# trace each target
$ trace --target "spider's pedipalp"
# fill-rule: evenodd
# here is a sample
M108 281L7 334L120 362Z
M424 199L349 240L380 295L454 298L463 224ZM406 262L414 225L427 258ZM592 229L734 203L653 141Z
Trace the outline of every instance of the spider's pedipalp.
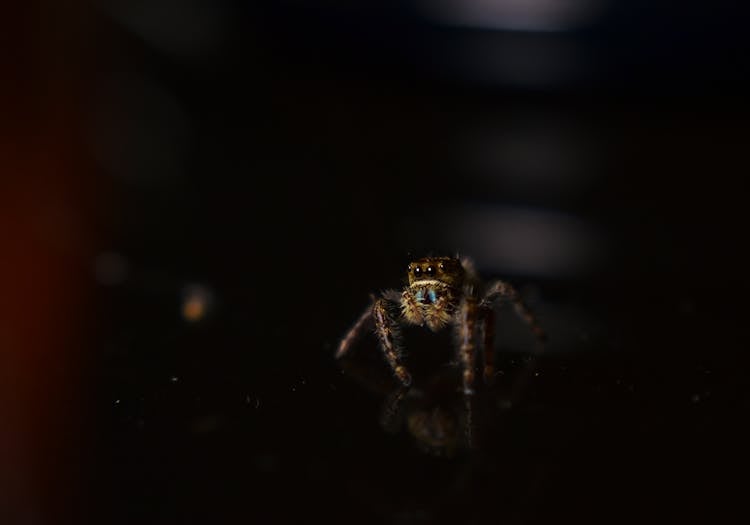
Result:
M413 294L409 288L406 288L400 296L401 310L402 315L405 320L412 324L419 325L423 325L425 320L423 315L421 306L417 297Z

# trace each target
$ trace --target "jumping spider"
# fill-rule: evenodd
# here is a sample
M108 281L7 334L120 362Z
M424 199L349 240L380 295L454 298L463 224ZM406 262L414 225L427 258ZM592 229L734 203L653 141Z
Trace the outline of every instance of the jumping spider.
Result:
M512 302L517 313L527 322L539 341L543 341L545 336L535 317L522 301L517 291L509 284L499 280L484 284L470 261L464 258L444 257L427 257L411 262L408 266L408 284L400 294L397 290L386 290L368 307L341 341L336 352L336 359L345 355L366 326L373 320L380 347L398 380L405 386L411 385L411 376L402 362L402 349L401 326L405 324L425 326L433 331L438 331L450 325L454 327L459 359L463 369L463 391L470 395L473 391L477 342L481 337L484 359L484 377L489 380L494 374L493 363L494 307L502 299Z

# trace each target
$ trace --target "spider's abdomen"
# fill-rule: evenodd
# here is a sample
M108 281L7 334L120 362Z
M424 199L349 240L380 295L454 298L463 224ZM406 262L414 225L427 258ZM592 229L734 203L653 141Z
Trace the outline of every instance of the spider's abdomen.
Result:
M444 327L451 321L457 302L457 298L454 289L445 283L435 280L424 280L414 282L403 292L401 303L403 316L410 324L425 325L432 330L436 331Z

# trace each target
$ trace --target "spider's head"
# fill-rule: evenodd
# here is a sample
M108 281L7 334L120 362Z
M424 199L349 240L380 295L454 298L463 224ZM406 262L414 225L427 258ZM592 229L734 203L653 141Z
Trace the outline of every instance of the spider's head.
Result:
M465 276L465 271L459 259L451 257L427 257L411 262L408 267L408 272L409 286L420 281L436 280L457 288L463 284Z

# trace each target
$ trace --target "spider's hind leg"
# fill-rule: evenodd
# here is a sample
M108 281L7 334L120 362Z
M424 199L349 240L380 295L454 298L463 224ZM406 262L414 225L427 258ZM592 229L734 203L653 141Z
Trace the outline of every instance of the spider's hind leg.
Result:
M547 338L545 331L541 328L535 315L522 300L520 295L516 289L506 282L500 281L495 281L489 286L482 302L482 306L490 309L494 307L495 302L504 299L508 300L513 305L516 312L529 326L536 338L539 345L541 346L546 342Z
M352 344L358 339L364 328L371 320L373 311L372 305L369 305L352 327L342 339L339 343L335 356L336 360L347 354L351 348Z
M494 359L495 355L494 342L494 329L495 317L493 309L484 307L481 312L482 324L482 350L484 361L484 369L483 374L486 383L490 384L494 378Z

